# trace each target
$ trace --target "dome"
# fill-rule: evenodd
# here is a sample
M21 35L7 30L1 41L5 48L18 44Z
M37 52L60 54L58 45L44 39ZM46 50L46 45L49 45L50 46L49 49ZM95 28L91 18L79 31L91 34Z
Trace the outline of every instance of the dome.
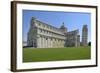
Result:
M61 27L59 28L65 33L67 33L67 29L64 25L64 22L63 22Z
M64 27L64 22L63 22L61 27L59 28L64 29L66 29L65 25Z

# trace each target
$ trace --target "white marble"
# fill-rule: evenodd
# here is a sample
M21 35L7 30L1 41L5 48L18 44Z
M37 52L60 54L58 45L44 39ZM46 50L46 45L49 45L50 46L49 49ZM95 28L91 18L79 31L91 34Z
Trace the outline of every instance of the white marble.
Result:
M80 37L78 28L77 30L75 30L68 32L68 28L65 27L63 22L62 26L60 28L56 28L56 27L50 25L38 20L39 19L37 19L33 17L32 16L31 22L34 21L34 23L31 23L30 28L28 34L27 43L28 41L27 45L28 43L27 47L28 46L39 48L55 48L66 47L70 47L68 46L72 47L76 47L80 46ZM85 33L84 31L83 38L81 38L85 40L84 44L87 44L86 40L87 42L87 37L89 36L85 35L89 32L87 30ZM37 46L34 46L34 44L35 42L36 43L35 45ZM37 40L34 40L35 39Z

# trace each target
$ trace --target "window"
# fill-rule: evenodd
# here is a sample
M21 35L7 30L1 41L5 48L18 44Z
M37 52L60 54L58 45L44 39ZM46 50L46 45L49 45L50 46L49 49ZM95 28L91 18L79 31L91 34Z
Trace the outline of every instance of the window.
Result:
M39 30L42 32L42 29Z
M43 33L46 33L45 29L44 31L43 29Z
M48 30L47 33L48 35Z
M48 40L48 38L45 39Z
M45 25L42 26L45 28Z
M52 26L50 26L50 29L52 29Z
M40 25L42 24L38 23L39 26L42 26Z

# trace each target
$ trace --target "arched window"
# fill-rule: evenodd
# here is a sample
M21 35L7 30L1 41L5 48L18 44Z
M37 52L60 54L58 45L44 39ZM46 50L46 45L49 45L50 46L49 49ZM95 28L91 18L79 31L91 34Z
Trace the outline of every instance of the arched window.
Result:
M42 26L40 25L42 24L38 23L39 26Z

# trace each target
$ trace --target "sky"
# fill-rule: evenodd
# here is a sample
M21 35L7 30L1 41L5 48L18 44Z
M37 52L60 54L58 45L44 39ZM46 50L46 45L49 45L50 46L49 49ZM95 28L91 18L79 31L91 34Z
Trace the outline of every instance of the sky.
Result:
M32 17L34 17L43 22L49 24L58 28L62 25L63 21L66 28L67 26L68 31L70 31L74 30L79 29L80 39L81 42L82 30L83 25L85 25L85 23L88 27L88 41L91 41L91 14L90 13L76 12L62 12L58 11L60 12L52 11L42 11L28 10L23 10L23 35L22 33L23 37L23 41L27 41L27 34L29 30L30 26L30 21Z

